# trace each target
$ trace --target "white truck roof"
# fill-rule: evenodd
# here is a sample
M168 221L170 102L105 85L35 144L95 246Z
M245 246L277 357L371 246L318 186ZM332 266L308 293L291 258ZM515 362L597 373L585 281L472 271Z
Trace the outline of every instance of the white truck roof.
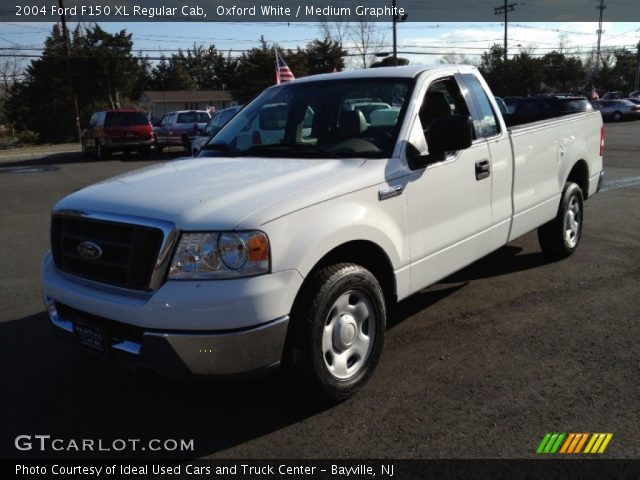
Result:
M297 83L322 80L339 79L374 78L387 78L391 77L404 78L413 78L424 72L424 71L438 69L448 70L452 69L468 71L473 71L477 70L475 67L468 65L434 64L435 65L416 65L393 67L394 66L367 69L353 70L315 75L301 78L294 81Z

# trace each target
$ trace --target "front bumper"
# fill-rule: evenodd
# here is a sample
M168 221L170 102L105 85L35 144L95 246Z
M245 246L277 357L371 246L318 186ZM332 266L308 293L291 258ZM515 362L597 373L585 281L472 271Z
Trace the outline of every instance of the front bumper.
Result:
M303 279L296 271L289 271L241 279L218 281L168 281L153 294L134 293L84 281L58 272L49 253L43 260L42 275L44 298L55 332L88 350L127 366L146 368L170 375L235 375L248 373L277 365L282 357L288 322L288 313ZM80 335L84 327L99 332L100 348L86 345Z
M279 365L282 354L289 317L285 316L258 327L229 332L181 332L145 331L140 341L130 340L117 337L118 333L109 328L109 322L92 323L97 317L89 316L78 320L77 313L70 318L63 317L58 309L60 305L46 295L45 302L55 333L86 351L129 368L151 370L169 376L204 375L211 376L230 376L251 374ZM85 328L89 324L103 335L100 348L79 342L77 332L80 325Z

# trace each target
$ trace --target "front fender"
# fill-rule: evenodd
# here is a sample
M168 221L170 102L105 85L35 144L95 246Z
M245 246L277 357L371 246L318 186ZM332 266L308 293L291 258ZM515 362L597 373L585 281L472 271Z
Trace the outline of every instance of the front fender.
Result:
M308 275L317 263L327 254L336 248L349 242L361 240L372 242L385 252L396 275L397 293L401 298L408 289L408 277L409 251L406 239L406 207L404 194L382 201L378 199L378 187L372 187L311 206L270 222L264 225L270 239L272 252L272 268L274 272L296 269L304 278ZM406 270L407 278L405 283L402 273Z

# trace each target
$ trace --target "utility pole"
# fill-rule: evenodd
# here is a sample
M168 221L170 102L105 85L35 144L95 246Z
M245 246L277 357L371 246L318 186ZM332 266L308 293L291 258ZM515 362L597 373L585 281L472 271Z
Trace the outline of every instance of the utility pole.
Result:
M494 14L497 15L504 14L504 60L506 64L508 52L508 40L507 36L508 30L508 13L514 10L517 3L506 4L508 0L504 0L504 5L501 7L494 7Z
M392 13L393 17L392 22L393 47L393 66L397 66L397 21L398 17L396 13L396 0L392 0Z
M393 66L397 66L397 23L406 21L408 15L406 14L399 16L396 10L397 6L396 4L396 0L392 0L392 21L393 43L393 50L392 54L393 60Z
M66 23L66 17L64 13L64 9L63 0L58 0L58 4L60 8L61 14L60 16L61 20L62 29L67 68L67 78L71 94L74 112L78 138L78 142L82 143L82 135L80 123L77 94L76 96L74 92L73 82L71 73L70 56L70 41L69 34Z
M604 8L605 9L607 8L604 4L604 0L599 0L599 3L596 9L599 10L599 24L597 32L598 37L597 41L596 62L596 76L599 71L600 62L601 58L601 37L604 32L602 28Z

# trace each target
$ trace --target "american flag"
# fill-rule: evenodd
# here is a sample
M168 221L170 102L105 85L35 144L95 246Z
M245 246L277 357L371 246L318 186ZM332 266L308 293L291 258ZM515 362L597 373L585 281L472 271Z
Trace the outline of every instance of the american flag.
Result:
M284 83L296 79L286 63L280 56L277 50L275 50L276 62L276 84Z

